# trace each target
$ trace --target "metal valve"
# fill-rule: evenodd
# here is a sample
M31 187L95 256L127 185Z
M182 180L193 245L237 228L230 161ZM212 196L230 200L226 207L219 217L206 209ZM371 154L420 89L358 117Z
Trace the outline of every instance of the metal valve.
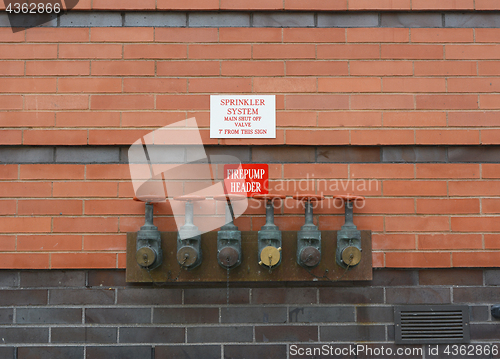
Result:
M162 264L162 260L161 237L157 227L153 223L153 217L154 203L164 201L164 197L158 197L150 196L148 197L139 197L141 198L134 197L134 200L145 202L145 223L137 233L136 250L136 260L140 267L150 270L157 268Z
M281 232L274 222L274 201L278 199L282 200L286 197L282 195L265 194L253 196L256 199L264 200L266 208L266 222L258 233L258 251L259 265L267 266L270 269L278 266L281 262L282 233Z
M214 199L220 201L226 201L225 212L225 220L226 224L222 226L218 232L217 239L217 249L218 261L221 266L227 269L237 267L241 262L242 251L241 244L241 232L236 225L233 224L234 216L231 201L242 200L247 198L243 196L233 195L223 195L219 196L215 196Z
M183 196L175 197L174 200L182 201L186 202L185 207L185 224L179 229L177 239L177 260L180 266L187 269L194 269L202 262L201 239L201 234L196 225L193 224L193 202L205 200L206 197L190 195Z
M334 198L345 200L345 222L341 229L337 234L337 239L336 260L337 264L345 268L353 267L359 264L362 256L361 254L362 250L361 245L361 233L353 223L353 202L358 200L363 201L365 198L361 196L343 195L338 195Z
M321 233L313 222L313 215L312 202L324 200L324 196L320 195L296 195L292 198L304 202L305 212L305 223L297 234L297 263L302 266L310 268L316 267L321 262Z

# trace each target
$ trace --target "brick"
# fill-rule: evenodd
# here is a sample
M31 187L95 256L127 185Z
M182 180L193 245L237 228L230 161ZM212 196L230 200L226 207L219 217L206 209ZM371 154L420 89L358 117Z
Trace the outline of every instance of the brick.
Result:
M320 44L317 47L317 59L345 59L349 60L358 59L380 59L380 45L368 44L330 44L326 45Z
M386 261L385 263L387 267L404 268L421 268L444 267L450 267L451 257L449 252L386 252Z
M499 331L498 326L498 324L494 323L490 323L492 324L472 324L471 327L471 339L476 340L481 339L485 340L484 339L494 340L499 337L498 336Z
M497 164L482 164L482 178L500 178L500 166Z
M479 165L475 164L416 164L416 178L451 178L455 179L460 178L479 178L480 174L480 170Z
M412 10L474 10L474 4L473 0L443 0L438 3L434 2L430 0L414 0L412 3Z
M484 237L484 244L485 242L484 248L487 249L499 249L500 247L500 236L495 234L485 234Z
M467 251L465 252L453 252L452 255L453 261L453 265L459 267L478 267L482 268L487 267L497 267L499 258L500 258L498 251L494 252L472 251ZM481 300L485 300L484 296ZM478 302L482 302L480 299Z
M364 43L368 43L372 42L377 43L398 43L409 42L409 33L408 29L390 28L348 28L346 31L347 38L347 42Z
M122 287L127 286L125 275L125 270L96 270L88 272L88 285L92 287L98 286L100 287L104 286L105 287L114 287L118 286Z
M351 111L347 112L318 112L318 127L379 127L382 123L381 119L382 119L380 112L360 112ZM378 160L380 159L380 155Z
M460 43L474 42L474 36L473 29L411 29L411 38L412 42L417 43L451 43L455 42Z
M476 10L497 10L499 5L497 0L476 0L475 5Z
M354 307L338 306L333 306L329 307L298 307L296 308L290 307L289 312L290 322L309 323L318 323L341 322L354 322Z
M106 290L96 289L89 290L89 289L55 289L50 291L50 297L49 304L54 305L90 305L94 304L105 305L111 305L115 303L115 299L114 290L104 289Z
M251 45L233 44L200 45L193 44L195 45L189 45L188 51L189 51L188 59L250 59L252 55L252 49ZM269 45L272 46L278 46L276 45Z
M317 326L283 326L255 326L255 337L257 342L273 342L277 341L282 342L284 341L289 342L297 342L318 341L318 333Z
M5 43L16 43L25 42L25 35L24 31L21 31L13 32L13 30L7 28L4 28L0 29L0 40Z
M154 39L154 28L135 27L131 28L114 28L92 27L90 33L90 38L92 42L152 42Z
M3 164L1 165L0 166L0 179L4 180L9 179L18 179L18 166L16 165L9 165Z
M418 271L414 270L405 270L385 269L382 269L373 271L373 279L370 285L377 286L412 286L418 284Z
M22 144L27 145L87 145L87 130L25 130L23 136L24 140Z
M478 199L417 199L417 214L450 214L473 213L479 213L480 208Z
M228 308L221 311L221 323L287 323L287 309L284 307L272 307L268 308L258 307L236 307L232 308Z
M366 180L350 180L344 181L340 180L335 180L317 181L317 185L319 193L325 193L338 192L339 194L356 193L360 195L366 196L379 195L381 194L381 182L375 179L371 179L367 182ZM376 216L371 218L376 219Z
M36 27L38 28L33 28L26 31L26 42L52 42L62 43L89 42L89 28L50 28Z
M367 303L383 303L384 297L383 288L373 288L368 287L364 288L360 287L356 287L352 288L319 288L319 300L320 304L331 304L329 303L342 304Z
M316 83L316 79L312 78L302 78L298 77L292 78L262 78L254 77L253 80L253 91L258 92L284 92L288 93L299 92L316 92L317 87ZM328 92L327 89L322 90Z
M369 0L350 0L349 3L349 10L377 10L375 11L382 10L410 10L411 6L411 0L405 0L399 1L395 3L391 0L377 0L373 1Z
M482 204L482 213L500 213L500 203L499 199L493 198L483 198L481 202Z
M327 145L333 142L337 144L348 144L349 140L349 135L348 131L330 130L286 130L286 143L292 145Z
M344 28L349 27L361 27L365 28L370 27L377 27L379 22L378 15L377 13L353 13L348 15L339 13L335 14L336 13L318 13L317 18L317 26L329 28L334 27Z
M63 78L59 79L58 84L58 92L75 93L87 93L118 92L122 92L122 83L121 79L115 78L111 79L107 78L94 78Z
M126 76L153 76L155 73L155 65L154 61L92 61L92 75L103 76L115 76L119 75Z
M331 178L333 174L334 178L348 178L348 170L347 165L333 164L335 165L327 164L286 164L282 167L284 168L284 178Z
M190 93L206 93L233 92L237 93L242 92L252 92L252 83L251 79L223 78L189 78L188 88Z
M77 324L82 322L82 309L78 308L18 308L16 315L16 324L69 324L73 323Z
M500 182L498 181L460 181L450 181L449 186L449 195L452 196L498 196L498 191L500 187Z
M350 108L353 109L414 109L414 100L412 95L351 95L351 101Z
M163 93L174 92L178 93L187 91L187 79L176 79L154 78L127 78L123 80L123 92L146 93Z
M96 235L90 235L84 236L83 249L86 251L122 251L126 250L126 237L123 235L102 235L104 236Z
M156 109L169 110L202 110L209 109L210 105L210 97L207 95L167 95L163 96L158 94L156 97Z
M320 336L322 341L349 341L348 337L349 338L356 338L356 340L365 341L381 341L385 340L385 326L381 325L344 325L340 326L320 326Z
M200 323L219 323L219 312L218 308L154 308L153 323L170 324Z
M414 61L414 68L415 76L465 76L469 75L472 76L477 75L477 66L476 62L468 61L431 61L433 62L425 61ZM479 65L479 69L481 69L481 62Z
M409 144L414 144L414 134L413 130L351 130L351 145L386 145Z
M106 130L89 130L89 145L101 145L105 144L108 145L115 144L126 145L130 145L142 137L146 135L151 131L147 130Z
M408 61L350 61L349 66L349 70L351 75L355 76L359 75L370 76L384 76L388 75L392 76L403 75L413 75L413 66L412 62Z
M417 129L415 132L415 139L416 144L422 145L435 144L448 144L452 145L457 144L479 144L479 131L467 130L421 130Z
M16 210L17 204L15 200L3 200L1 201L0 202L0 214L3 215L16 215L17 209Z
M132 0L122 0L118 1L114 0L94 0L92 4L92 10L111 10L115 11L120 10L155 10L156 4L154 0L147 0L143 2L139 3Z
M481 235L445 234L436 234L432 235L418 235L418 245L419 249L424 250L433 250L466 249L482 249L482 239Z
M0 300L1 306L17 306L40 305L46 305L48 295L47 290L2 290L2 297Z
M450 226L448 217L438 216L428 217L406 217L398 216L396 217L386 217L385 220L386 227L386 231L391 232L395 231L400 232L412 231L419 232L445 231L449 230Z
M449 288L436 288L430 287L424 288L420 287L416 288L404 288L392 287L386 289L387 303L396 304L439 304L450 303L451 301Z
M383 112L383 122L385 127L442 127L446 126L446 114L442 112L389 112ZM388 148L384 150L392 151ZM415 150L417 151L421 149ZM385 79L384 84L385 86Z
M249 3L244 0L230 1L232 0L222 0L220 4L220 10L257 10L255 9L263 10L283 10L283 1L279 0L265 1L267 0L260 0L253 2Z
M96 346L97 347L89 346L86 347L86 354L87 358L115 358L126 359L145 358L151 356L151 346L140 345L140 346ZM159 0L160 4L163 1L168 1L166 0Z
M168 346L157 345L155 348L155 355L162 358L167 359L187 359L197 357L202 357L208 359L219 359L221 355L221 350L220 345L166 345ZM229 353L227 355L232 357L227 350L229 346L225 345L225 353ZM238 348L238 352L240 351L242 346L239 345L235 348ZM241 351L247 353L249 352L246 349ZM250 346L251 348L255 346ZM264 346L267 348L268 346Z
M459 80L455 78L451 78L447 80L448 86L448 91L453 92L498 92L500 88L500 82L498 82L496 78L462 78L458 81Z
M451 227L452 231L463 232L479 232L483 231L488 232L493 232L500 231L500 223L498 223L498 218L493 216L483 217L451 217Z
M73 268L116 268L116 254L112 253L52 253L51 256L51 268L62 268L66 269Z
M13 322L13 309L1 309L0 312L0 322L3 324L12 324Z
M500 74L500 70L498 69L499 61L479 61L477 62L478 74L481 75L498 75Z
M222 76L284 76L284 62L276 61L225 61L221 63L221 72ZM217 65L217 76L218 72L219 65ZM281 81L286 79L275 79Z
M287 101L286 106L287 110L289 109L300 110L310 110L349 109L349 96L343 95L322 95L287 95L286 98Z
M21 95L1 95L0 98L0 109L3 110L21 110L23 106L23 102L22 97L19 96Z
M347 10L347 3L344 1L326 2L319 0L285 0L285 10L326 10L330 11L339 10Z
M103 110L104 109L117 109L121 110L134 109L154 109L154 97L151 95L93 95L91 99L91 109Z
M394 311L393 307L366 307L360 306L356 308L356 312L357 322L365 323L382 322L389 322L389 323L394 321Z
M118 59L122 59L122 45L112 44L80 44L76 45L72 44L60 44L59 47L59 52L58 57L65 59L111 59L109 58Z
M304 76L327 76L344 75L348 75L348 63L345 61L286 61L286 74L289 76L293 75ZM224 67L224 63L222 63L223 69Z
M345 29L337 29L331 28L327 29L315 28L284 28L283 31L283 42L304 43L342 43L346 41Z
M116 231L118 226L118 222L117 218L78 218L54 218L53 227L53 232L68 232L72 233L81 232L109 232Z
M77 110L88 109L89 105L89 99L87 95L25 95L25 110Z
M163 305L182 304L182 293L180 289L169 289L147 288L131 288L118 291L117 302L119 304L131 305L132 304L157 305Z
M90 74L90 61L68 61L61 60L57 61L26 61L26 76L63 76L67 75L72 76L84 76Z
M48 343L49 339L49 328L5 328L5 327L0 329L0 335L2 336L4 344L17 343L26 343L30 344L35 343ZM26 353L26 351L24 348L20 348L18 353L22 359L23 352Z
M446 270L436 269L419 270L419 285L450 285L471 286L475 285L480 286L483 284L483 274L482 270L472 269L448 269Z
M438 13L434 13L428 12L424 13L412 12L407 13L403 12L382 12L381 15L381 25L379 26L392 28L396 27L411 28L420 28L418 27L433 28L442 27L442 15Z
M353 178L414 178L414 164L351 164L350 167L350 177Z
M253 26L262 27L276 27L280 28L287 27L314 27L314 14L306 12L307 13L279 13L275 12L273 13L255 13L252 22Z
M34 198L43 198L51 196L52 189L51 183L45 182L2 182L2 186L0 188L0 197L16 198L14 197L23 198L29 197Z
M417 92L446 92L446 79L428 78L383 78L383 92ZM453 79L449 79L449 81Z
M444 47L440 45L412 45L408 44L400 45L389 45L381 44L381 59L434 59L439 60L444 58ZM448 54L446 51L447 57L448 59Z
M70 287L85 286L85 272L81 271L60 271L52 270L50 271L24 271L20 273L20 285L22 288L37 287Z
M448 115L449 126L458 127L494 127L496 124L496 112L487 112L483 111L481 112L450 112Z
M253 45L253 51L252 58L257 59L315 59L315 46L306 44L281 44L277 45L265 44L260 45Z
M173 42L177 43L192 42L201 42L205 43L210 42L218 42L219 35L218 34L218 30L213 28L205 28L201 29L193 28L155 28L155 42ZM157 7L160 9L160 6Z
M380 250L389 249L401 250L410 249L416 249L416 243L414 234L372 234L372 243L373 249L382 249Z
M158 61L156 70L158 76L218 76L220 73L220 65L218 61ZM234 62L239 64L241 62Z
M252 342L253 332L253 328L248 326L235 326L213 327L215 326L207 327L200 326L196 327L187 327L187 343L209 343L220 342L220 338L224 338L224 342L230 343L235 342L241 343L246 342Z
M82 246L81 242L82 238L81 236L68 236L60 235L56 236L48 235L44 236L38 235L18 235L17 244L17 250L21 251L76 251L81 250Z
M473 95L416 95L416 99L417 109L430 110L440 109L441 110L455 109L459 110L464 109L469 109L473 110L478 108L478 102L477 96Z
M4 127L53 127L55 122L54 119L55 118L54 113L46 112L0 112L0 124ZM19 156L19 158L26 156L25 160L31 158L39 157L45 155L48 149L37 149L38 152L33 151L33 148L26 147L22 149L17 148L10 151L8 158L12 160L13 157ZM3 149L4 153L7 153L8 149ZM19 163L16 159L15 163ZM51 162L47 160L43 162Z
M86 165L86 178L89 179L130 179L130 173L128 165L113 164L115 165Z
M498 109L500 108L498 103L499 97L498 95L480 95L479 98L480 109Z
M227 293L226 288L214 288L202 289L190 288L184 290L184 304L226 304L227 298ZM249 304L249 289L241 288L230 288L229 293L229 304Z
M51 330L51 342L54 343L117 343L117 328L99 327L53 327Z
M484 284L487 286L495 285L499 285L500 276L497 274L499 274L498 269L488 269L484 270Z
M25 232L29 233L46 232L50 232L51 228L51 218L33 217L21 217L9 218L5 217L0 219L0 232L7 233Z
M55 59L57 56L57 49L58 45L36 44L2 44L0 47L0 59L21 59L25 60L32 59Z
M23 165L20 165L20 179L84 179L84 167L79 165L48 165L27 164Z
M262 28L243 28L219 28L219 41L222 42L280 42L282 41L282 29ZM254 22L255 20L255 14L254 16Z
M494 45L474 45L445 45L446 59L468 60L471 59L488 59L497 60L500 53L500 49Z
M14 253L4 253L0 254L0 258L2 261L0 268L5 269L49 269L49 254L38 254L30 253L32 254ZM24 232L32 232L38 229L30 229L28 230L24 229ZM21 233L21 228L16 231ZM2 232L6 232L5 230L1 230Z
M0 70L0 75L3 76L20 76L24 75L24 61L2 61L2 67Z
M318 92L381 92L381 82L379 78L354 78L318 78Z
M187 59L187 46L183 45L149 44L145 45L141 44L135 44L133 45L124 45L124 59L159 59L163 60L172 59ZM151 72L151 66L144 66L152 64L149 62L142 62L138 61L136 62L126 61L131 64L127 67L123 67L122 74L127 74L140 68L143 74L154 74L154 65ZM111 64L105 68L109 72L115 71L116 62L111 62Z
M184 328L152 327L120 327L120 343L142 343L146 342L157 343L180 343L184 342Z
M2 78L0 81L0 86L4 93L52 93L56 92L56 79L34 78Z
M16 236L14 235L4 235L0 236L0 249L4 252L15 251L16 249ZM16 214L14 213L5 213L8 214ZM3 214L3 212L0 212L0 214L4 215ZM15 212L15 208L14 207L13 212ZM15 200L11 202L15 203Z

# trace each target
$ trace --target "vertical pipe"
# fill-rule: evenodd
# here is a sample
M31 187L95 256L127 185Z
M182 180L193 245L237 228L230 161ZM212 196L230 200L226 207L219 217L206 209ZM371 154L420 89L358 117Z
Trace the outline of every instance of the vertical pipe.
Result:
M312 203L308 200L307 202L304 202L305 208L305 225L314 225L313 220L313 212L311 204Z
M345 209L345 224L353 224L353 202L351 201L346 200Z
M193 224L193 202L191 201L187 201L185 207L185 225L192 224Z

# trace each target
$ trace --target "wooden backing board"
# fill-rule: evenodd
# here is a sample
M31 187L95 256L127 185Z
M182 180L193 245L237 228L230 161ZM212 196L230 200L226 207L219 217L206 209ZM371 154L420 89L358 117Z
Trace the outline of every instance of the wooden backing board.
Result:
M348 281L372 280L372 258L371 231L361 231L362 249L362 259L358 266L351 268L347 271L336 264L335 257L337 231L322 231L322 258L320 264L315 268L309 271L297 264L296 260L297 242L297 231L282 231L282 263L270 273L268 269L258 264L258 253L257 232L242 232L242 263L237 267L229 271L229 282L282 282L333 281L337 280ZM127 233L127 257L126 278L127 282L197 283L220 282L226 283L227 279L227 270L219 265L217 259L217 232L202 233L202 263L196 268L190 271L182 269L177 262L176 255L177 232L161 232L163 256L163 262L161 266L149 272L138 265L135 258L136 248L136 233Z

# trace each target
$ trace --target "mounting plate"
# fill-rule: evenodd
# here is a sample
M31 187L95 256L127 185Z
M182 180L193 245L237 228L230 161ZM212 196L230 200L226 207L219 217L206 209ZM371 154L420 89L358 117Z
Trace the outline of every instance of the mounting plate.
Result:
M309 271L297 264L296 258L297 248L297 231L282 231L282 263L271 271L259 265L257 231L242 232L242 260L241 265L229 271L229 282L327 282L332 280L353 281L372 280L372 256L371 231L361 231L362 253L361 261L358 266L351 268L346 272L344 268L337 265L335 260L337 231L322 231L322 259L319 265ZM127 255L126 278L127 282L195 283L221 282L225 283L227 279L227 271L218 264L217 257L217 232L210 232L201 235L201 245L203 256L203 262L193 270L187 270L180 268L176 256L177 232L161 232L163 259L162 265L149 272L137 264L136 257L136 233L127 233Z

